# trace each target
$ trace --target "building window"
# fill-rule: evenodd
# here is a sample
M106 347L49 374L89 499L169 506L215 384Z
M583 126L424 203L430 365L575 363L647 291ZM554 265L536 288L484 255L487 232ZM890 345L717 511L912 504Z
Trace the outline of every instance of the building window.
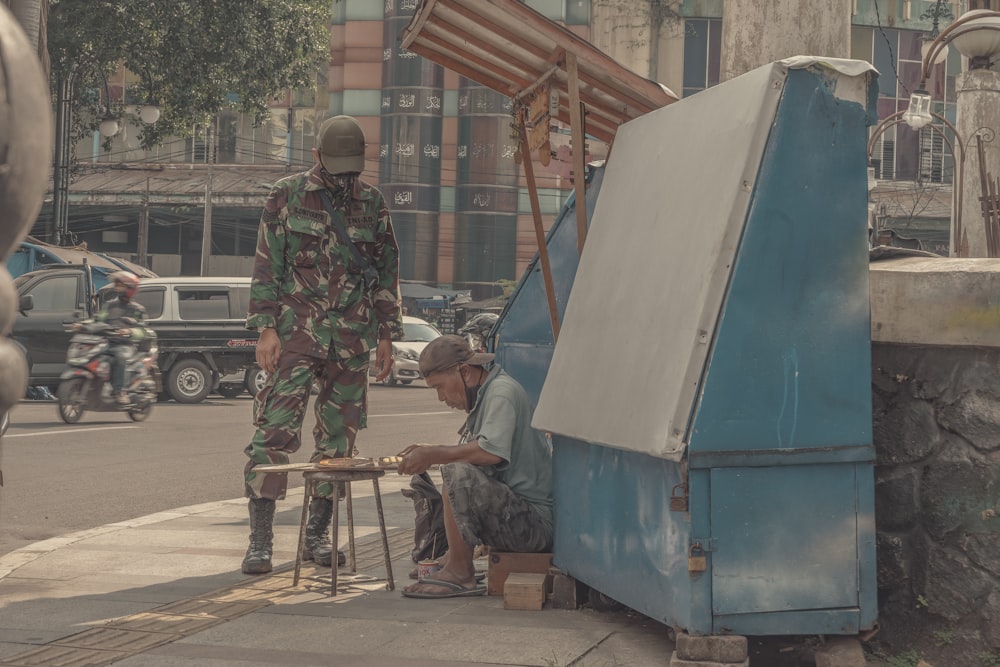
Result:
M945 147L943 138L941 134L928 126L921 129L919 139L919 180L940 183L944 181L944 159Z
M720 76L721 62L721 41L722 19L686 19L684 41L683 96L685 97L718 84Z

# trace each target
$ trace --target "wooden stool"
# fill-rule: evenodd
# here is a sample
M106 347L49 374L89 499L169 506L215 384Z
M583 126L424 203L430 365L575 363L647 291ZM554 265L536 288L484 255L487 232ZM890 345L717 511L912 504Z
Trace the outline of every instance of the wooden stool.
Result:
M356 561L351 483L357 481L372 480L386 569L388 590L395 590L391 566L391 560L379 487L378 478L384 476L385 470L344 469L340 470L303 470L305 485L298 543L293 582L293 587L298 585L305 542L305 532L310 501L317 486L323 482L344 483L347 509L349 551L348 562L351 572L357 572ZM331 556L331 596L337 596L338 565L337 560L339 509L339 500L333 499L333 505L331 527L331 539L333 552Z

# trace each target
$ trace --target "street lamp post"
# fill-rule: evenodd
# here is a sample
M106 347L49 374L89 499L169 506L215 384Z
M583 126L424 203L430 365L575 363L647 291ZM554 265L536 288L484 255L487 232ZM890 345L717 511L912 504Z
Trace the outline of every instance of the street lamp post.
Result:
M928 112L929 117L947 128L951 133L951 139L938 124L930 124L931 129L938 134L951 153L954 166L952 185L952 212L949 254L953 256L962 256L957 249L955 238L962 238L962 220L965 161L969 143L978 136L988 142L993 140L995 133L991 128L979 127L968 139L964 140L955 126L943 116L934 112ZM904 123L913 129L918 130L927 124L922 122L914 128L914 116L909 109L895 113L882 120L873 130L867 144L867 156L870 162L877 140L890 128Z
M909 107L903 114L903 120L913 129L920 129L936 119L947 123L956 139L956 144L962 144L961 135L956 127L961 128L970 138L985 129L995 135L993 128L1000 126L1000 104L995 95L997 87L992 80L1000 77L989 69L1000 50L1000 12L989 10L972 10L962 15L943 30L922 49L921 75L918 89L911 95ZM933 67L943 61L950 43L969 61L969 70L962 77L989 77L992 81L987 85L971 85L957 85L958 100L955 127L931 111L932 98L925 88ZM970 226L963 225L961 205L964 197L965 147L956 163L956 174L952 188L959 191L955 193L950 238L950 255L955 256L983 255L979 230L973 229L971 244L969 237Z
M944 125L951 131L953 140L949 138L943 130L935 124L930 125L933 131L940 135L952 154L954 169L952 188L952 214L951 227L952 231L960 227L962 208L962 183L964 176L965 147L954 125L940 114L932 112L927 108L927 117L931 120L936 120ZM870 162L872 152L879 137L892 127L904 123L913 129L918 130L926 125L921 115L916 120L911 107L904 111L897 112L883 119L873 130L867 145L867 155ZM950 254L954 254L954 245L950 245ZM914 126L915 121L920 125Z
M54 163L53 168L53 211L54 245L62 245L69 241L69 189L72 148L73 92L76 78L80 71L80 65L76 65L58 83L56 110ZM103 115L97 129L104 138L114 137L120 130L119 120L111 113L111 104L110 91L106 77L99 65L94 64L93 68L99 74L104 94ZM139 110L139 117L144 123L151 124L159 119L159 107L150 101Z

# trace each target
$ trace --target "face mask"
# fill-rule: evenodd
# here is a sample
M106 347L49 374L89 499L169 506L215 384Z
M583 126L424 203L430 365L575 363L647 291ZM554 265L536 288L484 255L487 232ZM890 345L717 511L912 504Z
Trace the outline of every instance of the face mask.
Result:
M356 174L330 174L321 164L321 174L330 192L333 201L333 205L338 208L346 208L350 201L353 191Z
M331 174L320 162L320 169L321 175L330 189L337 190L353 190L355 179L360 175L355 173L347 173Z

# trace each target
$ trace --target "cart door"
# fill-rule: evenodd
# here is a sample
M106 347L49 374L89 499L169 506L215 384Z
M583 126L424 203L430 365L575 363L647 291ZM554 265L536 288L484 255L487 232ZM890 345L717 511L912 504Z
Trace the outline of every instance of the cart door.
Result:
M787 630L789 617L828 615L836 630L843 630L843 624L858 624L859 592L859 538L857 469L854 463L795 465L753 468L718 468L711 470L712 582L713 613L716 633L730 626L738 615L744 628L747 615L762 615L759 621L751 624L764 630L777 620Z

